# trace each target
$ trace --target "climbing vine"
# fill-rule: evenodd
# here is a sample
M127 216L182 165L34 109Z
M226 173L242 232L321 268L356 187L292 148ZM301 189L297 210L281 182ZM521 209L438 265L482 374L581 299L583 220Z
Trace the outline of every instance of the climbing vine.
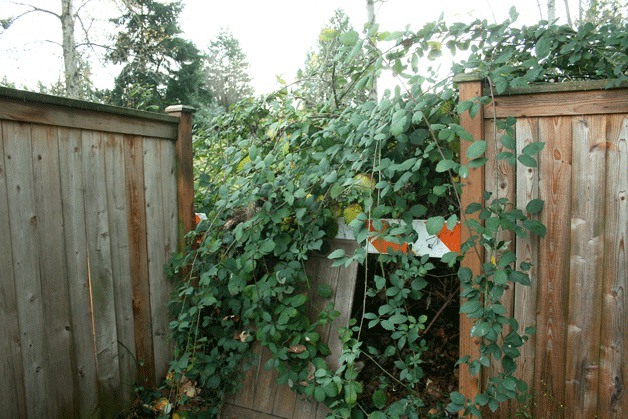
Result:
M375 101L340 109L329 103L314 109L300 107L297 90L285 89L262 99L239 102L196 139L197 208L208 216L190 236L190 249L172 260L169 268L172 276L181 275L171 306L174 318L171 327L176 349L161 405L150 407L162 415L201 409L216 415L226 395L237 391L245 371L256 362L252 348L259 344L272 354L264 367L276 369L279 381L301 395L326 404L336 417L436 417L460 411L478 418L484 405L494 411L500 403L527 395L527 384L515 377L517 358L530 333L509 316L501 298L512 283L530 285L529 263L518 263L502 233L545 236L545 227L532 217L543 209L543 201L533 199L522 209L506 199L485 194L484 201L460 209L461 185L471 169L485 164L486 140L474 138L459 125L459 115L467 111L474 117L491 96L460 102L450 76L441 76L429 65L447 49L464 57L452 66L452 73L472 71L489 82L496 93L531 83L596 78L619 84L627 79L628 30L586 24L578 30L544 23L516 29L514 10L510 20L498 25L480 21L467 24L432 23L416 32L381 33L374 26L361 35L356 32L340 35L339 60L351 61L362 48L369 48L372 61L361 65L343 89L368 89L378 75L390 70L403 86ZM471 334L480 340L480 357L459 359L474 374L497 360L502 367L473 401L454 391L446 407L428 410L418 391L423 379L422 356L429 350L423 333L431 319L414 308L425 295L427 279L439 264L456 270L464 303L459 311L476 322ZM396 252L378 255L373 280L366 281L365 298L381 297L376 310L363 305L357 317L338 333L344 345L338 368L331 368L325 359L331 351L317 331L339 315L332 303L318 313L307 313L308 302L313 294L328 300L335 290L323 285L314 289L304 266L313 253L328 254L337 266L368 263L365 244L374 234L396 242L415 242L412 219L426 219L430 235L458 224L460 212L479 215L465 224L472 233L459 252L446 253L438 264L426 256ZM532 143L516 154L512 119L497 121L504 150L497 158L534 168L542 143ZM387 360L394 364L394 374L382 368L380 384L368 403L359 398L364 389L360 377L360 361L381 364ZM352 255L331 247L329 240L336 235L340 216L351 227L359 245ZM483 247L488 256L479 275L457 265L467 252ZM391 343L382 347L366 344L361 335L371 328L382 328L391 336ZM460 165L460 141L468 141L469 166ZM388 397L393 388L403 390L400 397ZM400 220L383 229L382 219ZM389 45L387 50L374 49L374 45Z

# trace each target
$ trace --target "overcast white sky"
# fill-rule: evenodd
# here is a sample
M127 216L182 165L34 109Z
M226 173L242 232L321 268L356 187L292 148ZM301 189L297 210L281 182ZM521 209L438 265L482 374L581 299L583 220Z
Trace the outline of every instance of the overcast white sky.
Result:
M342 8L349 16L355 29L360 31L366 18L365 0L184 0L184 8L180 21L184 36L195 42L200 49L205 49L222 27L229 28L239 41L250 63L250 71L257 93L272 92L277 86L276 75L282 75L289 83L303 63L307 51L315 46L321 28L329 21L335 9ZM15 23L10 29L0 33L0 79L5 76L9 81L32 88L40 81L48 85L59 79L62 69L61 48L50 41L60 40L60 27L58 19L45 14L31 14ZM531 24L539 19L538 1L545 10L545 0L388 0L376 5L376 18L382 30L402 30L407 25L416 28L436 19L444 11L446 22L469 21L475 18L484 18L501 22L507 17L509 8L515 5L520 13L520 23ZM116 70L97 62L92 64L95 84L102 88L111 86ZM94 8L96 17L102 21L94 23L94 28L102 27L107 18L116 14L109 0L92 0L89 6ZM16 6L10 0L0 0L0 19L12 14ZM50 9L59 9L60 0L21 0ZM558 1L558 15L564 16L563 1ZM577 0L570 0L573 4L572 15L576 9Z

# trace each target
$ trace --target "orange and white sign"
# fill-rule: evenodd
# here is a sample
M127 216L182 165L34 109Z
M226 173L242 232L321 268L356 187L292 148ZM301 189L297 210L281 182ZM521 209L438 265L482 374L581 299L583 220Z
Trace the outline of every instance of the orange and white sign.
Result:
M373 234L368 240L367 252L372 253L386 253L391 250L406 253L410 251L418 255L428 255L432 257L438 258L449 252L460 252L460 224L458 223L451 232L445 225L437 235L431 235L427 232L425 220L413 220L412 224L413 228L418 234L418 239L413 243L406 242L402 243L393 242L384 240L380 234ZM336 237L337 239L356 240L351 228L345 224L343 218L338 219L339 227L339 231ZM382 220L383 228L379 233L383 233L392 226L406 224L401 220ZM370 222L368 226L371 232L377 232Z

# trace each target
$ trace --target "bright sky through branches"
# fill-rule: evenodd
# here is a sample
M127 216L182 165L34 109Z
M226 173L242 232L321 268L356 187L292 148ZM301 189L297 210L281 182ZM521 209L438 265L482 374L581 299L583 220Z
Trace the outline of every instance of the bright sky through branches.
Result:
M250 63L250 71L257 93L266 93L278 87L275 76L280 75L288 82L292 81L298 69L303 66L307 51L315 46L321 29L331 18L335 9L344 9L356 30L361 31L366 18L366 0L183 0L184 8L179 21L185 37L190 39L203 51L222 27L229 28L238 40ZM0 33L0 79L4 78L20 87L24 85L36 90L38 80L47 86L62 78L61 47L53 43L61 40L59 20L50 15L33 13L19 20L9 29ZM518 21L522 24L532 24L540 18L537 0L446 0L442 1L420 0L387 0L376 4L376 18L382 30L403 30L407 24L414 29L436 19L443 13L447 22L468 21L479 18L500 22L505 19L511 6L515 5L521 15ZM108 40L103 33L107 27L106 18L115 16L116 11L110 0L93 0L88 6L97 20L93 26L95 34L90 35L98 43L106 44ZM99 61L96 54L90 60L94 82L98 88L111 88L118 69ZM16 7L13 1L0 0L0 19L25 9ZM55 10L60 8L60 0L23 0L23 2ZM557 16L564 16L563 2L557 2ZM545 18L545 0L538 0L541 4ZM575 3L571 9L573 14L577 6L577 0L569 0Z

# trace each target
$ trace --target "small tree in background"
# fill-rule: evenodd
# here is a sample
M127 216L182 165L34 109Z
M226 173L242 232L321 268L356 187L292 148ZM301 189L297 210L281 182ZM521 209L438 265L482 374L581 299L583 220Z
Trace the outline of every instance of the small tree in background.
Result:
M210 96L203 77L203 56L193 43L180 37L181 31L178 24L178 18L182 8L180 0L164 4L155 0L130 0L125 2L126 12L120 17L112 21L121 28L116 38L113 48L107 58L115 64L123 64L122 69L115 80L115 86L109 95L112 104L142 109L160 110L170 105L181 103L198 107L205 103L209 102Z
M321 30L317 48L307 54L304 69L299 71L297 77L300 81L299 96L304 101L306 106L311 108L326 103L333 103L336 108L342 108L352 103L361 103L368 99L368 89L352 89L352 83L360 68L368 64L367 54L362 50L358 51L349 65L344 59L337 59L340 53L342 57L347 52L343 50L346 40L355 34L357 36L345 12L339 9L335 11L334 15L326 26Z
M253 96L254 92L251 82L251 78L248 73L249 65L246 59L246 55L241 48L239 42L228 29L222 29L216 38L211 42L208 49L207 58L207 65L205 69L205 73L207 84L215 102L222 110L228 109L232 105L241 100Z

